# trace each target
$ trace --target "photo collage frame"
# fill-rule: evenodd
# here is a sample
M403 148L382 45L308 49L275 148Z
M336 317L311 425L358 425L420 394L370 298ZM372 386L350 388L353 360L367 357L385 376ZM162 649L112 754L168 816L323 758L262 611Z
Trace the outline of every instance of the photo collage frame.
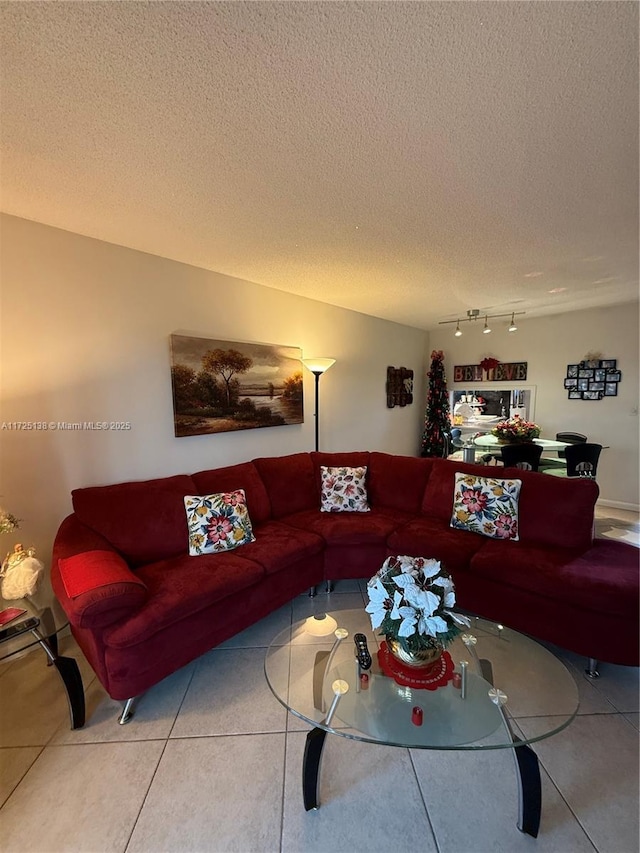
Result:
M568 365L564 386L568 393L568 399L587 400L600 400L606 397L618 396L618 385L621 380L621 372L617 367L617 359L594 359L592 360L584 360L578 363Z

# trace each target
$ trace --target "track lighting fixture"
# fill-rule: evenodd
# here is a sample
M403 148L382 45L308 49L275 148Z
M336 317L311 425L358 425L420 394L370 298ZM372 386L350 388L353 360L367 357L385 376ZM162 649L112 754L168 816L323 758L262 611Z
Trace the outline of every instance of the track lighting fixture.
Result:
M523 315L527 312L521 311L509 313L492 315L485 313L485 320L482 332L486 334L490 333L492 330L488 322L489 319L495 319L505 317L510 317L510 325L507 327L509 332L517 331L517 326L515 322L515 316ZM481 318L481 313L479 309L471 309L466 312L467 314L466 318L457 318L452 320L440 321L439 325L456 323L454 337L460 337L463 333L460 324L466 319L468 322L475 321Z

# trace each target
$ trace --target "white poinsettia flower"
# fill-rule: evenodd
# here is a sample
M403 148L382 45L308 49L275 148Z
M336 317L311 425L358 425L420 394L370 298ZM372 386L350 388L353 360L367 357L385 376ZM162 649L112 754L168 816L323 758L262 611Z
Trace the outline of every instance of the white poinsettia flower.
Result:
M427 590L422 590L417 587L405 589L405 596L411 605L418 610L423 612L430 617L440 606L441 602L439 596Z
M388 594L379 578L374 584L368 586L367 590L370 600L369 604L365 607L365 610L370 616L373 629L379 627L383 620L388 609L387 602L391 603Z
M455 603L454 585L450 577L440 577L433 580L433 585L441 588L443 597L443 606L448 607L453 607Z
M454 606L456 601L454 591L447 591L443 598L443 603L444 607L449 608Z
M390 615L391 619L398 619L402 618L400 614L400 606L403 599L403 595L398 591L394 591L393 606Z
M441 563L434 559L429 559L424 561L421 569L422 573L426 579L430 579L436 575L441 571Z
M424 634L435 637L439 633L446 633L448 630L448 624L439 616L430 616L422 615L418 621L418 632Z
M408 588L416 587L416 581L414 576L408 573L402 573L392 578L394 582L399 588L405 590L405 595Z
M458 624L464 625L468 627L470 626L470 619L467 617L449 610L446 610L446 615L450 616L453 620L455 622Z
M399 608L399 614L402 619L402 622L398 631L398 637L408 637L414 634L417 620L417 612L411 607L404 606Z

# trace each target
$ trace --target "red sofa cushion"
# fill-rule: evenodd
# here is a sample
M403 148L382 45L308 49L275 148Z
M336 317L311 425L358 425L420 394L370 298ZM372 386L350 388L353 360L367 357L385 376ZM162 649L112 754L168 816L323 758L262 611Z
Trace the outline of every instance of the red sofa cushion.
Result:
M124 647L142 642L171 625L184 620L184 630L189 631L190 615L205 609L229 596L259 583L265 576L265 569L258 564L241 556L236 552L222 552L194 557L182 556L153 563L141 567L138 572L150 592L146 604L124 622L113 626L105 632L104 639L107 645Z
M370 505L375 508L391 508L414 516L419 512L427 481L432 468L433 459L393 455L379 452L371 452L368 471L369 479L368 489Z
M279 521L269 521L253 529L256 541L242 547L241 556L260 564L265 570L268 575L282 571L298 561L310 558L323 552L325 546L322 538L318 535L303 529L295 529Z
M253 525L258 525L269 519L271 514L271 508L269 498L263 482L256 468L252 463L248 462L222 468L202 471L191 475L196 486L198 495L203 495L229 492L239 489L243 489L245 493L248 512Z
M449 522L452 512L455 473L460 472L483 476L519 478L522 482L519 503L519 534L521 542L551 547L585 550L591 546L595 503L600 492L595 481L584 478L561 479L556 477L551 488L548 479L550 475L513 468L494 468L435 459L427 484L422 505L422 513Z
M639 588L638 563L640 552L632 546L623 543L595 540L592 547L580 556L571 550L528 545L521 542L490 542L472 557L471 568L473 573L501 582L505 588L516 587L553 600L565 599L570 605L594 612L594 635L598 632L596 614L600 612L638 620L638 596Z
M468 566L472 556L486 544L487 540L483 537L471 532L451 528L448 522L435 518L419 517L408 522L393 533L388 540L389 555L405 555L437 558L455 579L456 572L463 570L468 572Z
M192 477L185 475L178 475L166 478L79 489L72 491L73 507L78 518L82 523L95 530L117 549L131 565L135 566L188 552L188 531L183 497L190 494L197 494Z
M319 492L316 486L313 464L309 453L300 453L281 457L265 457L252 460L265 484L271 505L272 517L276 519L307 509L319 507L320 503Z
M390 533L405 520L405 515L393 510L372 510L367 513L326 513L319 510L305 511L287 516L281 520L288 525L318 534L328 545L339 544L361 545L375 543L384 544Z

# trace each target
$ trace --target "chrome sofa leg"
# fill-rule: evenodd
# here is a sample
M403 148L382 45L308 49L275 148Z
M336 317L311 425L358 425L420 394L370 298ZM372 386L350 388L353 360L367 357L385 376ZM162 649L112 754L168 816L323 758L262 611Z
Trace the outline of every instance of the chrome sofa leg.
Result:
M133 697L126 700L124 707L118 721L119 725L124 725L130 721L134 714L134 704L137 697Z
M313 586L311 588L310 586L309 592L308 594L310 598L312 598L316 596L316 588L317 587Z
M588 677L594 679L599 677L598 667L598 663L597 659L589 658L587 668L585 672Z
M326 583L326 593L331 593L333 590L333 583L331 580L327 580Z

